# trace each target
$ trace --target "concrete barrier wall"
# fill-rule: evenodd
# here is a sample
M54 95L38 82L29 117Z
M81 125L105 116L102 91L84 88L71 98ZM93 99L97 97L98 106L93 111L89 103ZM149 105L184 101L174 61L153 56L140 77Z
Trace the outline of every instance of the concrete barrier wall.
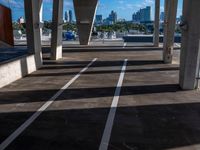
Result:
M0 88L9 84L35 71L36 71L37 67L36 66L36 62L35 55L28 55L30 56L25 56L16 60L11 61L3 64L0 64Z
M148 36L142 35L140 36L124 36L123 38L124 42L135 42L140 43L141 41L141 43L145 42L152 43L153 41L153 36ZM181 43L181 36L175 36L174 38L174 42L177 43ZM163 43L163 36L160 36L159 38L159 42L162 43Z

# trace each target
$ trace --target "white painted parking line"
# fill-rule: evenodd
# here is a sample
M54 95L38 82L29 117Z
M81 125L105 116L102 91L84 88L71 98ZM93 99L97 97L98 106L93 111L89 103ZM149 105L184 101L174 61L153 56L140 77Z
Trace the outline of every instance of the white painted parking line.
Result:
M108 149L108 145L109 143L112 130L114 120L117 107L120 95L121 89L123 82L125 74L127 64L128 60L129 59L125 59L124 62L118 82L115 92L114 96L108 116L106 123L106 124L103 134L100 145L99 150L106 150Z
M127 45L126 41L123 45L123 47L124 49Z
M84 68L75 76L67 83L52 97L43 105L27 120L18 128L6 139L2 142L0 146L0 150L3 150L8 146L30 125L38 118L40 114L48 108L58 97L59 96L76 80L80 77L80 75L86 71L97 59L98 58L95 58Z
M181 44L177 43L176 42L176 46L180 48L181 46Z

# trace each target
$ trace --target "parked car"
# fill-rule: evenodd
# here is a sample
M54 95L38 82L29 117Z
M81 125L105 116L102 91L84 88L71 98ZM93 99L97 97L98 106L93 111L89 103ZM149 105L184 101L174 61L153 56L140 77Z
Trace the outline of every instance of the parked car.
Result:
M76 40L76 34L74 32L70 31L64 31L63 34L63 40L68 40L66 41L72 40Z

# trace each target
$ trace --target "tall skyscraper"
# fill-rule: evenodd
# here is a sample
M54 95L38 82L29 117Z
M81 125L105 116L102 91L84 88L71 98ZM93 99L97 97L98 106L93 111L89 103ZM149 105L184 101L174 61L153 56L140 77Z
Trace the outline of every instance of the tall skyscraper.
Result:
M73 21L73 15L72 10L69 10L69 22L72 23Z
M97 24L102 24L103 23L103 19L102 15L96 15L95 22Z
M150 21L151 19L151 8L152 7L148 6L147 7L140 10L140 14L141 16L140 20L143 21Z
M145 14L145 20L147 21L151 21L151 7L149 6L147 6L145 10L146 11Z
M135 13L133 14L132 19L133 22L140 22L151 21L151 8L152 7L148 6L145 8L141 9Z
M69 11L65 11L65 21L68 22L69 22Z
M109 16L109 21L113 23L116 23L117 21L117 13L113 11L111 11L111 14Z
M132 15L132 21L135 22L140 22L140 11L137 12Z
M160 17L160 21L164 21L165 14L163 13L165 12L161 12Z

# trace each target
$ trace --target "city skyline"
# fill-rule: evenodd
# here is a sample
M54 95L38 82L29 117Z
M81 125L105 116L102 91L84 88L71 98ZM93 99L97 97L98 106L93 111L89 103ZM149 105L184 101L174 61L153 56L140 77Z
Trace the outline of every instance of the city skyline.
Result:
M102 18L107 18L112 10L113 10L118 13L118 18L121 19L132 20L132 15L135 11L136 12L142 8L144 8L147 6L151 6L152 9L151 14L151 18L154 19L154 0L135 0L134 2L131 0L114 0L110 1L104 0L99 0L99 1L96 14L100 14L104 17ZM7 0L0 0L0 3L5 5L9 7L13 10L13 20L15 20L16 21L19 17L24 16L24 7L23 0L9 0L11 2L9 4ZM43 20L51 20L52 18L52 0L44 0L44 6L43 4L44 10L43 8L44 12ZM73 1L71 0L64 0L64 7L63 18L65 14L65 11L70 10L72 10L74 20L75 18L74 12ZM179 2L177 16L180 16L182 12L182 0L179 0ZM161 13L164 9L164 0L161 0Z
M146 8L143 8L138 11L133 13L132 17L132 21L134 22L138 22L139 20L139 22L144 21L151 21L152 20L151 17L151 6L147 6Z

